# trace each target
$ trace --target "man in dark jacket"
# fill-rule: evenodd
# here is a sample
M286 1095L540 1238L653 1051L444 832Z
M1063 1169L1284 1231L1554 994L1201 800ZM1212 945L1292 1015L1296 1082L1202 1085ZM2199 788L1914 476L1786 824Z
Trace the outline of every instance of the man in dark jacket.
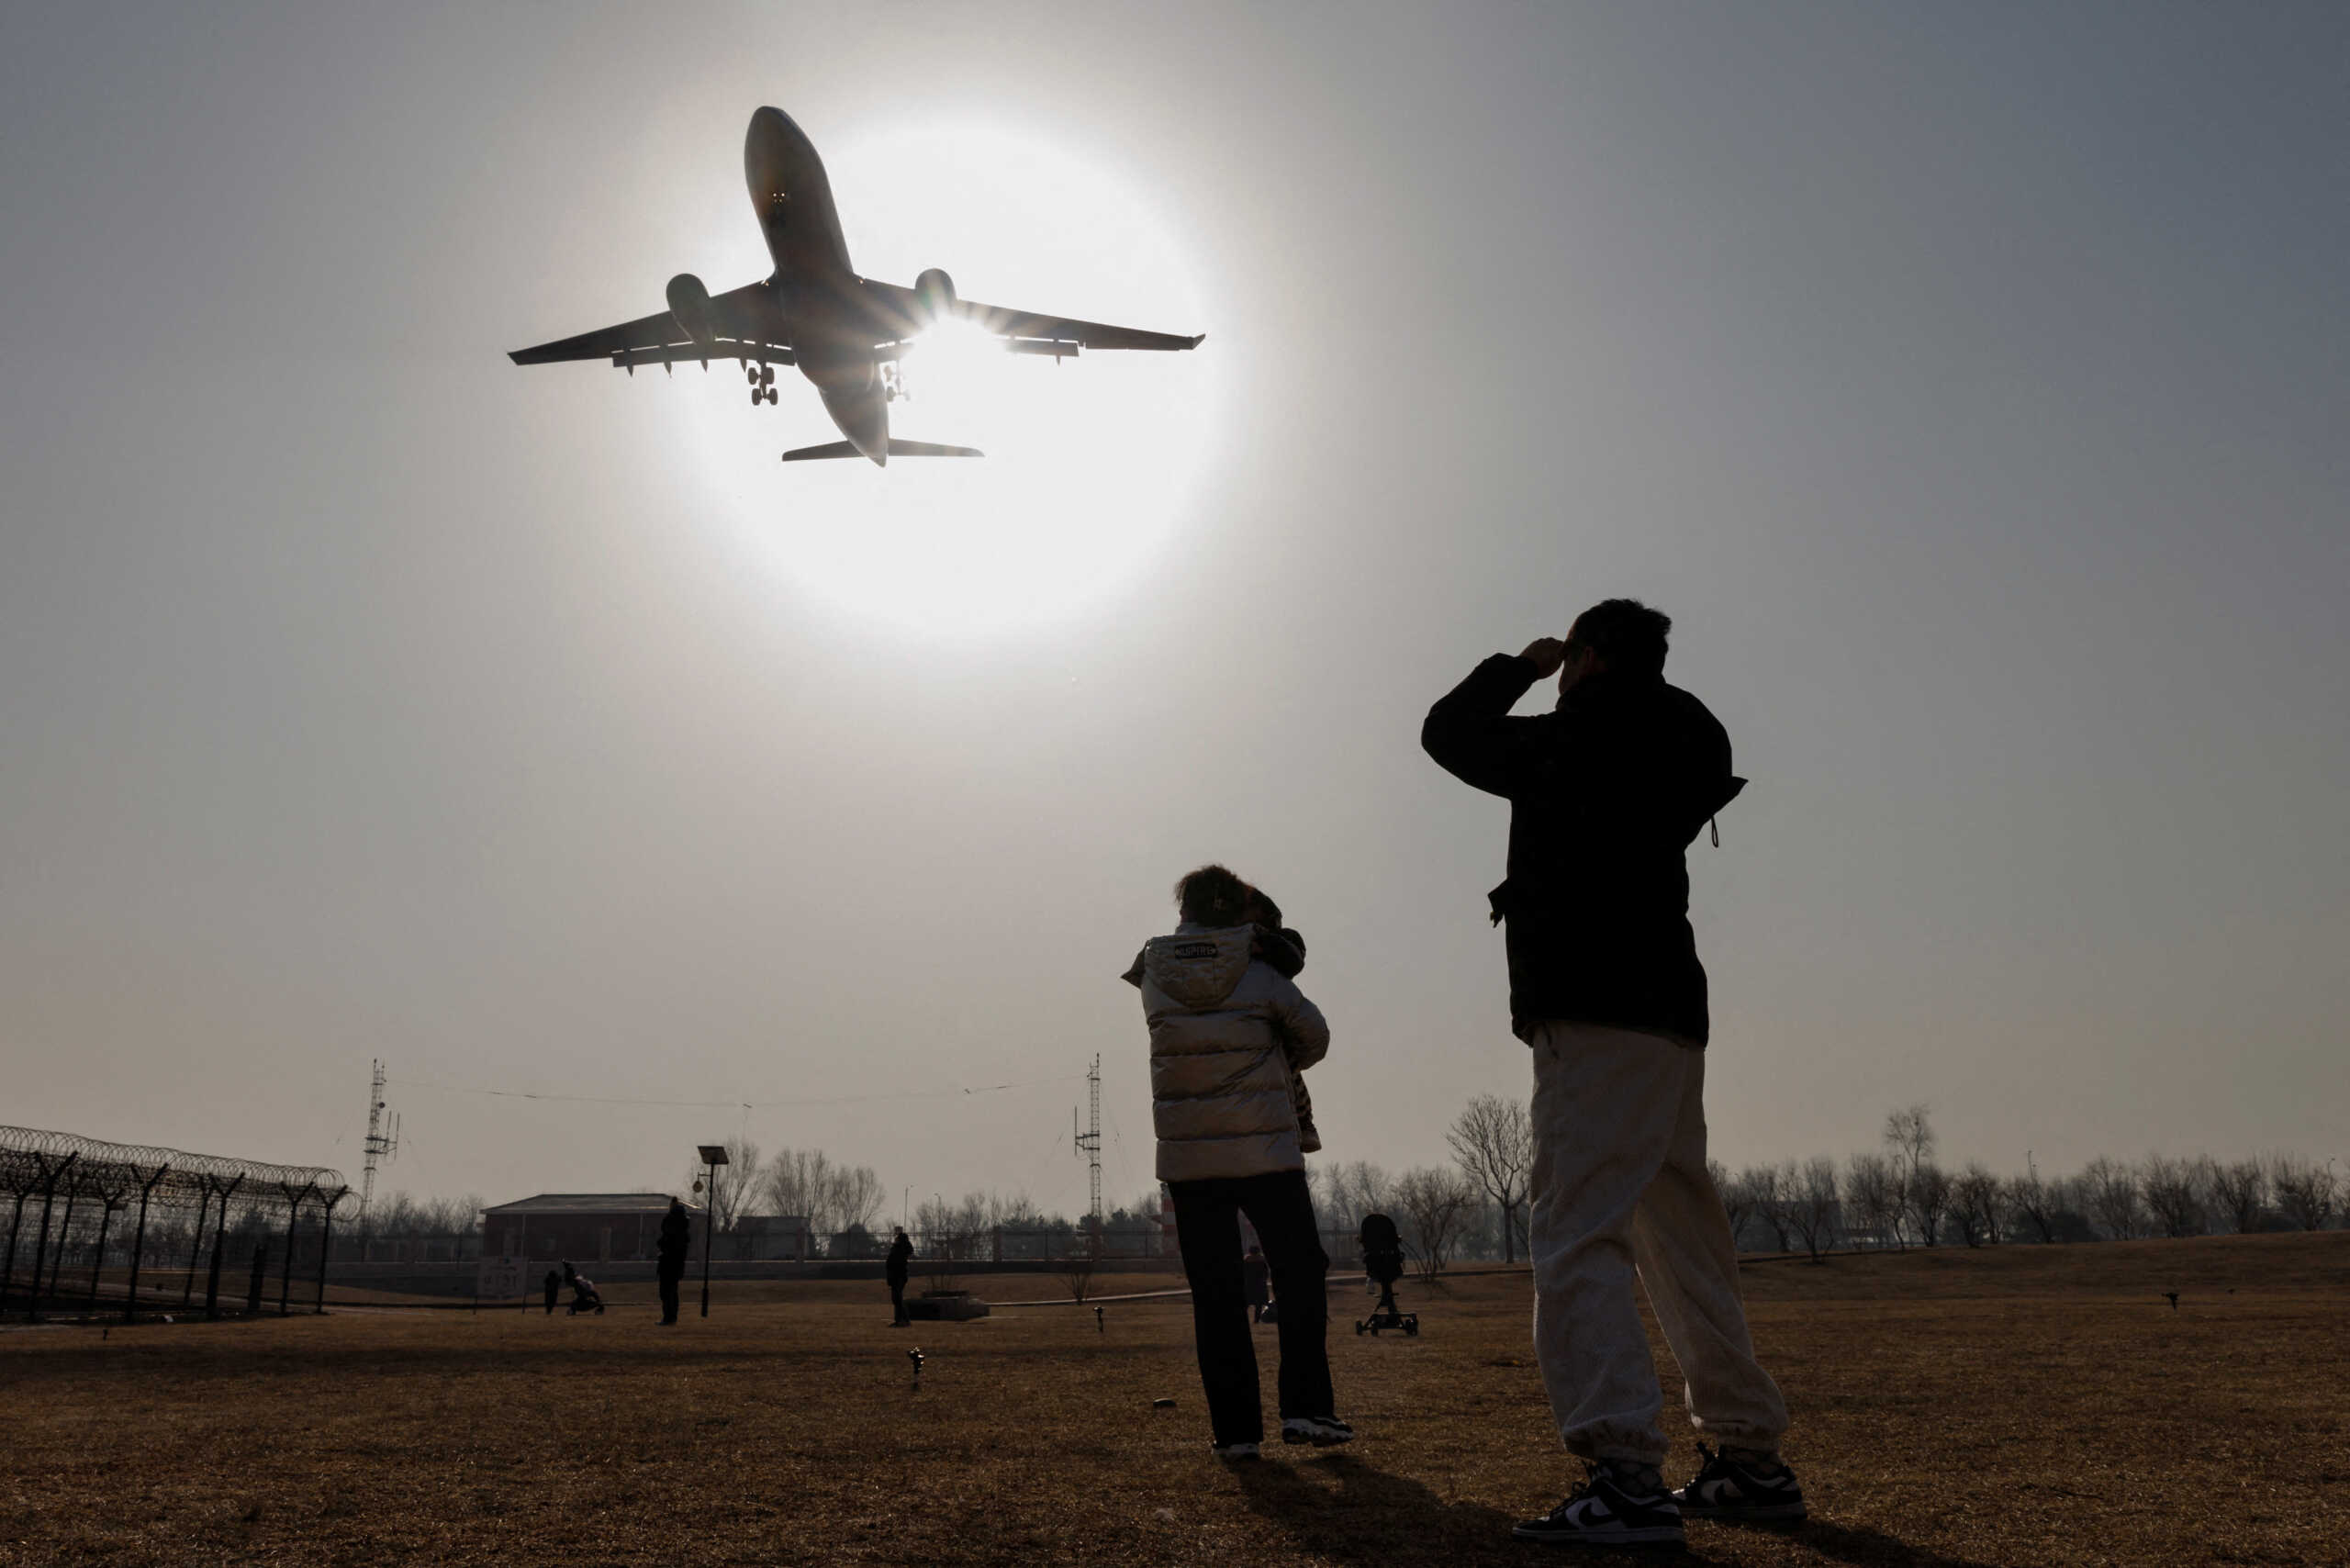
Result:
M1776 1452L1788 1418L1779 1391L1755 1361L1738 1290L1734 1238L1707 1170L1702 1088L1709 1021L1706 980L1687 916L1686 846L1740 791L1725 731L1698 700L1662 679L1670 620L1636 601L1614 599L1584 611L1566 639L1539 638L1520 655L1490 657L1428 712L1423 746L1449 772L1512 803L1506 879L1491 893L1493 918L1505 926L1513 1028L1534 1055L1532 1230L1538 1360L1564 1445L1589 1464L1589 1479L1548 1516L1516 1527L1528 1539L1623 1545L1681 1541L1683 1516L1787 1521L1804 1517L1802 1492ZM1631 1291L1636 1271L1684 1374L1692 1421L1720 1446L1688 1486L1664 1491L1661 1390ZM1556 671L1561 678L1553 712L1510 716L1532 684Z
M660 1225L656 1243L656 1280L662 1309L661 1326L674 1326L678 1319L680 1282L688 1263L691 1245L692 1221L681 1200L674 1197Z
M893 1315L892 1327L907 1327L911 1321L906 1311L904 1294L908 1281L912 1246L903 1227L898 1227L892 1243L886 1255L885 1274L892 1302Z

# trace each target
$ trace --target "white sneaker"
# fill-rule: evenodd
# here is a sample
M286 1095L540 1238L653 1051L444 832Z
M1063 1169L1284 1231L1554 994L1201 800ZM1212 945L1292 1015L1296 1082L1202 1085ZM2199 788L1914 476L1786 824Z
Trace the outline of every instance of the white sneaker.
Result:
M1255 1461L1260 1458L1259 1444L1255 1442L1239 1442L1229 1444L1212 1445L1212 1450L1215 1457L1227 1462Z
M1637 1467L1589 1462L1587 1480L1545 1517L1516 1523L1512 1533L1519 1539L1558 1544L1609 1546L1682 1545L1685 1538L1676 1498Z
M1315 1446L1331 1446L1353 1441L1356 1434L1350 1425L1333 1416L1317 1417L1284 1418L1282 1425L1282 1439L1285 1444L1311 1444Z

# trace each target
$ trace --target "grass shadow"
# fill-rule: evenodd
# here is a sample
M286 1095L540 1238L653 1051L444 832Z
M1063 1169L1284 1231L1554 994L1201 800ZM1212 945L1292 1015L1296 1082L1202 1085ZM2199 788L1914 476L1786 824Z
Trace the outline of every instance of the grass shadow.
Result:
M1274 1462L1238 1464L1231 1469L1250 1510L1287 1531L1302 1552L1363 1568L1395 1568L1395 1564L1440 1562L1449 1564L1510 1563L1555 1560L1555 1551L1513 1538L1511 1516L1481 1505L1446 1502L1424 1483L1379 1470L1350 1454L1331 1454L1293 1465ZM1649 1551L1575 1553L1577 1563L1672 1563L1701 1568L1708 1559L1692 1552Z

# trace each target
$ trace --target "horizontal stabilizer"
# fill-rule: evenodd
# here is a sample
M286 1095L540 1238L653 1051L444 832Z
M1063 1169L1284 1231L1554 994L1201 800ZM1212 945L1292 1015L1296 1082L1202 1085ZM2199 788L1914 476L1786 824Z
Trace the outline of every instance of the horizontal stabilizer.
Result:
M979 449L890 438L888 443L887 454L893 457L940 456L950 457L978 457L985 455ZM788 451L782 454L782 461L791 462L858 457L864 455L851 442L842 441Z

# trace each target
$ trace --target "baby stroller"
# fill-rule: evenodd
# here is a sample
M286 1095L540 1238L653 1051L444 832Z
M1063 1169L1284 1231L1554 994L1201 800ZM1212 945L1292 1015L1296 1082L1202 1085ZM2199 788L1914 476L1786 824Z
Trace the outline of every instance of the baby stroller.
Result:
M1384 1329L1400 1329L1408 1336L1416 1337L1418 1330L1417 1316L1400 1313L1394 1298L1394 1285L1403 1272L1404 1258L1401 1238L1393 1219L1377 1212L1364 1216L1358 1236L1367 1276L1382 1289L1380 1303L1367 1319L1358 1321L1355 1326L1358 1336L1367 1331L1375 1337Z
M600 1315L605 1311L605 1305L592 1281L578 1272L566 1261L563 1266L564 1279L573 1291L573 1298L566 1309L566 1316L575 1316L586 1312Z

